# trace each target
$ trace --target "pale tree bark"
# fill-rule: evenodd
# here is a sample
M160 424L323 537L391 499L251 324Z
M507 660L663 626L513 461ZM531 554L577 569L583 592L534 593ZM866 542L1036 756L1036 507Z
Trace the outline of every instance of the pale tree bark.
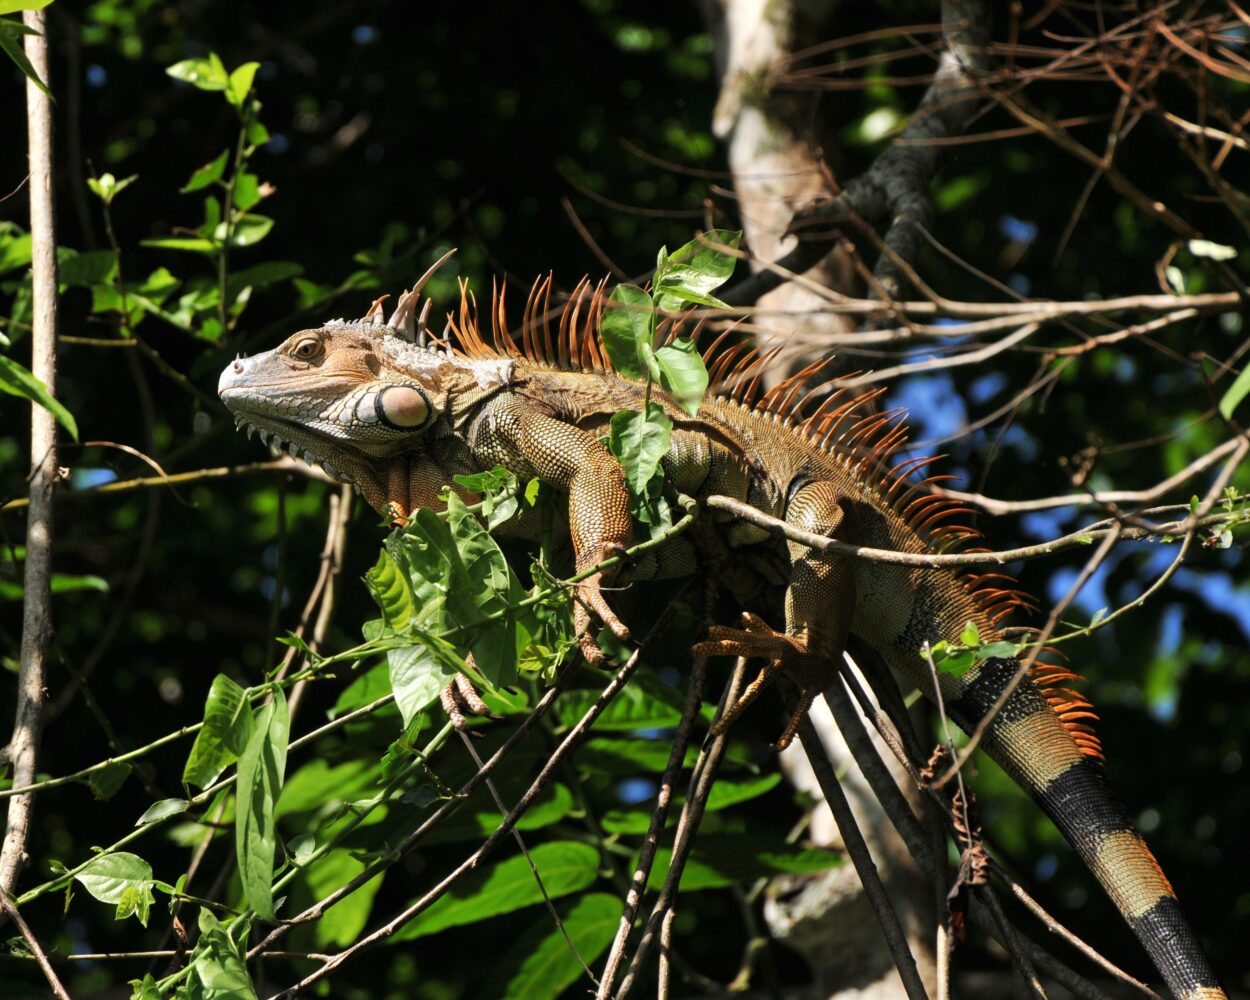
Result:
M769 91L768 77L795 51L825 39L827 25L837 0L705 0L703 8L716 40L722 83L712 123L713 133L726 143L741 222L754 257L769 261L781 260L796 249L797 238L787 234L793 217L815 204L827 204L831 195L829 173L824 161L818 118L818 95ZM818 343L829 334L849 332L851 322L843 317L820 314L821 298L809 289L791 282L766 293L756 301L761 310L783 310L791 315L755 317L763 341L784 344L774 369L780 373L807 362L795 355L795 345ZM848 291L853 275L845 258L826 247L801 269L818 285Z
M52 505L54 488L59 477L56 444L56 423L53 414L38 404L31 403L31 474L24 571L24 603L17 700L13 733L8 749L15 788L33 783L36 778L45 690L46 659L51 632L51 557L53 537ZM29 157L29 182L32 248L32 372L53 392L56 378L57 269L53 195L51 98L32 82L26 81ZM25 862L33 795L23 794L9 799L6 830L0 854L0 890L10 894ZM44 82L49 80L46 10L24 12L24 24L36 33L25 35L25 52L35 72Z

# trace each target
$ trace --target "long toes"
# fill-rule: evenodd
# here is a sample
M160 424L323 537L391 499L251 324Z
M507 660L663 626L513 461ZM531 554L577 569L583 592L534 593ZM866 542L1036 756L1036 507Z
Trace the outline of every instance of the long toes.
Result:
M452 682L455 686L461 702L473 715L488 717L494 716L468 677L458 672Z
M733 639L710 639L694 644L692 651L695 656L709 657L724 656L747 657L753 655L750 647L746 644Z
M605 656L596 643L592 634L588 631L582 633L579 638L579 646L582 654L589 664L596 667L603 666L606 661Z
M467 719L461 710L461 705L455 680L449 682L440 693L440 703L444 712L453 726L457 731L464 732L469 728Z
M600 591L596 589L583 591L582 597L605 626L609 628L616 637L622 640L628 639L630 635L629 629L619 619L609 606Z

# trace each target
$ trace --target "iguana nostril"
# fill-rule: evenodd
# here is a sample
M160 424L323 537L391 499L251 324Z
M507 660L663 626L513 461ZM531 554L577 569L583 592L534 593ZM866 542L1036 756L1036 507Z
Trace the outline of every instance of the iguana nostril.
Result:
M236 359L231 366L236 374L242 374L245 367L241 359Z

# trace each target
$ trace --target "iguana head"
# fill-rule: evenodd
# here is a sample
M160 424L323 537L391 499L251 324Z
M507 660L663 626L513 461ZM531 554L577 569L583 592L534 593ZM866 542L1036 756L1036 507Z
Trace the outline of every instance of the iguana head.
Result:
M408 458L421 449L424 434L447 409L450 395L456 391L460 366L450 353L425 347L425 309L419 318L416 310L422 285L451 254L446 255L429 270L412 291L403 293L389 322L384 322L381 299L358 321L332 320L319 327L296 332L274 350L234 360L219 376L219 395L238 423L258 432L265 443L288 449L293 456L323 467L331 476L354 483L373 507L385 512L395 484L406 479Z

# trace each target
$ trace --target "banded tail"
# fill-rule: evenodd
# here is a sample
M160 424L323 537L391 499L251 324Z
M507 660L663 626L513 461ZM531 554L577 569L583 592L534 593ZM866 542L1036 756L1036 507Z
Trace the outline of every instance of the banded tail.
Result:
M984 748L1036 801L1086 863L1144 947L1169 988L1182 1000L1227 1000L1163 872L1106 781L1096 743L1081 735L1089 731L1063 706L1073 704L1049 696L1035 683L1028 679L1017 688L993 722L983 742ZM983 719L1019 666L1015 660L989 659L960 677L943 676L943 694L949 715L967 732Z

